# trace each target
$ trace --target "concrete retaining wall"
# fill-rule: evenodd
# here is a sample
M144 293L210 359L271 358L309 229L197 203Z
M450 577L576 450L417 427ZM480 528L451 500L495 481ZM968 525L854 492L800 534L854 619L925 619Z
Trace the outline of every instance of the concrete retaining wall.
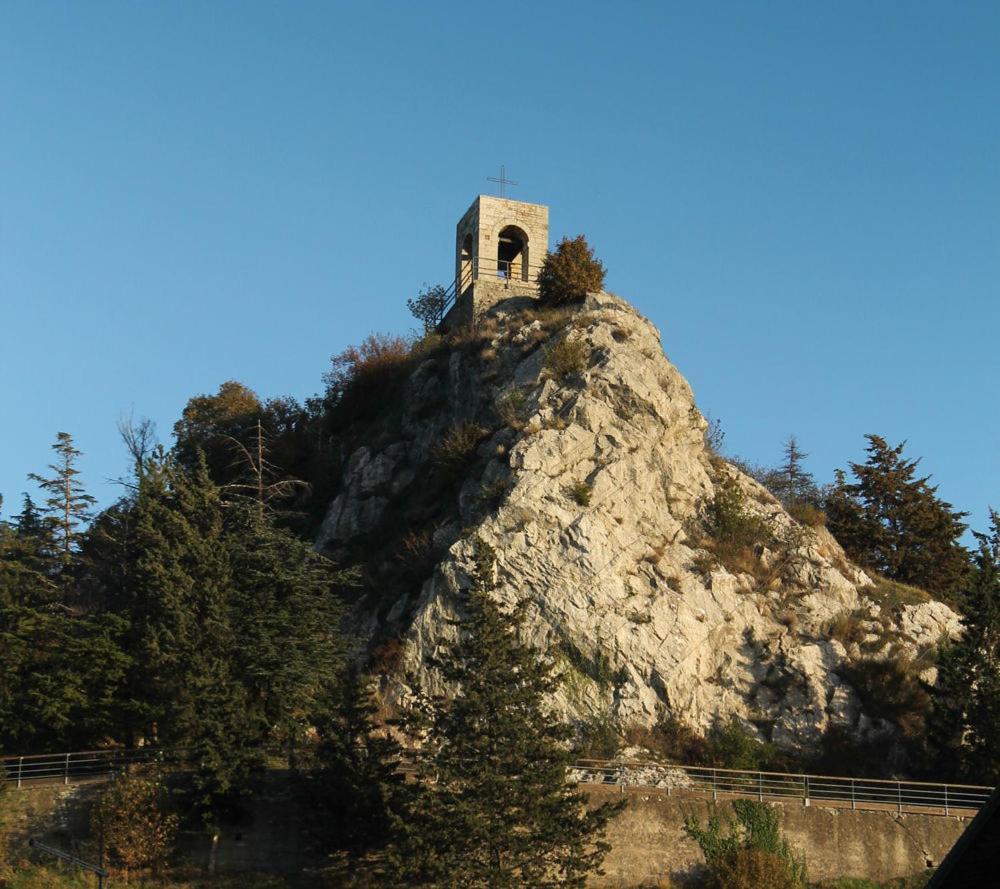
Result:
M799 803L777 804L784 833L796 851L805 853L810 880L850 876L880 881L910 875L938 865L972 818L814 807L807 807ZM704 823L714 808L724 820L732 818L731 804L640 789L624 789L630 806L611 824L607 838L613 847L604 864L605 876L592 879L593 887L682 886L700 867L703 859L696 844L683 834L684 817L695 816ZM619 788L588 788L593 803L622 798Z

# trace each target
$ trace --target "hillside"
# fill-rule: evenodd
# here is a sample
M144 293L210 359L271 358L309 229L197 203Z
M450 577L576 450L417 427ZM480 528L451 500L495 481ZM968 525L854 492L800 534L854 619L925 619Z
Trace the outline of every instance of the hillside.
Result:
M798 523L762 486L711 451L690 386L664 354L658 331L626 301L602 292L571 311L539 311L532 300L510 300L497 306L473 334L429 338L398 371L398 380L370 393L370 404L341 443L347 463L341 487L327 512L316 545L336 558L365 564L365 585L352 610L352 629L368 643L368 659L384 675L387 699L405 702L407 673L432 690L438 681L423 661L454 628L448 623L476 535L498 552L499 594L506 602L530 601L529 644L560 658L567 680L554 704L567 715L585 721L607 717L620 726L652 724L665 709L703 731L732 715L786 751L807 749L833 726L860 740L906 731L891 704L892 682L931 677L933 648L942 636L958 632L957 615L913 589L874 580L850 562L828 531Z

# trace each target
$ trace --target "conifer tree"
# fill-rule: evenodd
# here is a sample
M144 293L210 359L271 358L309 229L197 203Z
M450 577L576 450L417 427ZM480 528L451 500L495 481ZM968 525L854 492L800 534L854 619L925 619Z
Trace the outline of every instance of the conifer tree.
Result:
M492 597L495 556L487 546L477 542L472 587L462 603L464 617L457 623L459 638L437 664L444 678L460 690L451 702L441 701L429 727L421 770L427 787L400 826L401 836L388 855L391 885L450 887L584 887L588 874L597 870L608 848L601 838L607 822L621 807L607 804L588 812L585 796L566 782L569 728L547 710L543 698L558 686L552 665L531 648L520 645L515 637L524 620L525 602L504 613Z
M961 639L946 649L939 660L938 691L931 719L931 736L940 771L949 774L959 774L976 783L997 783L1000 779L1000 515L991 510L991 531L989 535L977 533L978 547L973 559L973 567L963 600L963 633Z
M76 448L70 435L60 431L52 448L57 454L56 462L48 465L53 475L47 478L34 473L28 476L47 492L44 511L52 520L56 529L63 567L70 565L80 534L80 526L91 519L91 510L96 501L92 496L88 495L79 480L79 471L75 464L82 453Z
M953 510L952 505L936 497L937 488L928 484L929 476L916 477L918 461L902 457L905 442L892 448L878 435L868 435L868 458L864 464L849 464L857 482L849 483L843 471L838 471L833 489L825 504L830 530L852 558L892 580L920 586L937 595L949 595L959 590L968 569L968 554L958 541L967 527L961 520L968 514Z
M321 740L318 756L321 768L318 774L318 802L324 813L322 842L324 846L345 851L352 860L383 847L393 834L393 818L405 817L406 806L413 795L414 785L406 785L400 771L401 747L386 730L377 728L375 721L377 710L370 685L356 668L351 667L344 672L335 704L320 726Z
M804 503L811 499L815 492L815 486L812 475L804 467L804 461L809 455L802 451L795 436L791 434L784 444L784 460L777 472L775 483L778 488L779 498L784 504Z

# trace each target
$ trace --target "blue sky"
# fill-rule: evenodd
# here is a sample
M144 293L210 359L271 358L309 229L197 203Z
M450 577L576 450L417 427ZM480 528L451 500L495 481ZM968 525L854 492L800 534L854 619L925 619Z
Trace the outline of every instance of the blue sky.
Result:
M1000 506L1000 298L1000 5L993 3L402 3L66 3L0 0L0 487L8 516L60 430L70 431L85 454L81 469L92 492L107 504L126 463L114 422L130 408L155 420L164 440L188 398L236 377L265 396L315 393L330 356L373 330L402 331L412 326L404 301L424 283L443 280L451 273L454 224L502 161L520 185L513 195L550 205L553 237L584 232L608 266L608 287L631 300L661 328L666 352L691 382L701 407L723 421L728 450L757 462L774 462L788 433L797 433L818 479L862 455L865 432L906 440L948 498L984 527L988 503Z

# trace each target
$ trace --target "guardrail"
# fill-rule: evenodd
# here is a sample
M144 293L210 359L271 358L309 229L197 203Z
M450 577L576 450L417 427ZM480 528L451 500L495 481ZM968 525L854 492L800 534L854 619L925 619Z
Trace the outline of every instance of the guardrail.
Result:
M512 261L480 257L475 260L464 260L459 276L441 293L441 302L436 322L440 324L450 309L472 284L479 280L495 280L520 286L537 287L537 278L542 266L533 264L523 265L518 260Z
M124 771L130 766L161 761L176 761L184 751L157 748L138 748L134 749L111 749L65 753L21 756L8 756L0 758L0 777L19 788L26 784L49 783L70 783L102 778Z
M618 787L623 793L626 788L645 788L663 791L668 795L691 795L715 799L738 798L792 802L800 801L803 805L944 815L976 813L995 790L989 786L739 770L638 761L579 760L568 768L568 777L575 783ZM0 758L0 777L19 788L33 784L71 783L110 777L133 766L157 762L180 764L186 759L184 749L151 748L115 749ZM412 759L404 754L403 771L413 770Z
M983 806L994 790L990 786L751 771L647 762L617 762L583 759L570 770L574 779L583 784L615 785L621 788L638 787L664 790L668 794L707 796L714 798L748 798L762 800L802 801L802 805L946 815L975 813Z

